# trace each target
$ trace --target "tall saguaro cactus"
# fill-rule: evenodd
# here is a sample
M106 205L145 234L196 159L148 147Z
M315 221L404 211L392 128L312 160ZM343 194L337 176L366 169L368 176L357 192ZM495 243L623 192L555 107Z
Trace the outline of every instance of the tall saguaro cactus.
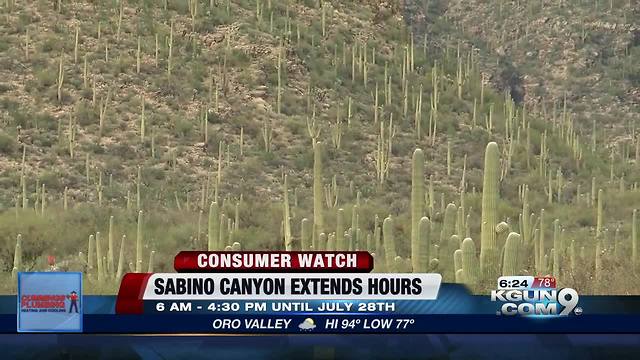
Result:
M136 257L135 272L138 273L142 272L142 265L143 259L142 261L143 238L143 233L142 229L143 225L143 212L141 209L138 213L137 231L136 240Z
M114 233L113 228L114 220L114 216L110 216L109 221L108 237L107 264L107 270L111 273L115 272L114 263L114 242L113 244L114 238L113 240Z
M603 247L601 238L596 240L595 259L595 266L594 270L595 274L595 279L598 284L602 278L602 262L603 258L604 246Z
M154 270L154 261L155 251L151 251L149 257L148 269L147 272L152 273Z
M93 234L92 233L89 237L88 243L87 260L87 270L90 274L93 272L95 255L95 239Z
M349 245L348 250L351 251L358 250L361 245L360 243L362 240L359 235L359 230L360 232L359 225L359 208L358 204L354 204L352 208L352 215L351 238L351 242Z
M560 276L560 262L561 256L564 251L562 247L560 230L559 219L554 220L554 236L553 241L554 245L553 250L554 248L553 261L553 268L552 266L553 276L558 280Z
M192 31L195 32L196 26L196 20L198 13L198 1L194 0L189 0L189 9L191 17L192 23Z
M208 227L208 251L218 250L217 247L219 240L219 217L220 219L218 203L212 202L210 206L209 212Z
M301 250L304 251L308 251L311 247L311 225L308 219L304 217L301 221ZM328 249L331 250L336 250L334 249Z
M123 274L124 270L124 260L125 262L124 255L124 249L126 241L126 235L122 235L121 243L119 253L118 264L116 272L116 281L120 280Z
M414 270L423 268L420 265L422 259L421 252L421 246L420 231L419 227L423 213L424 191L423 177L424 171L424 152L420 149L416 149L413 154L412 163L412 177L411 200L411 254L412 266Z
M16 240L13 265L12 276L14 279L17 277L17 273L22 270L22 235L18 233Z
M284 178L283 192L284 196L283 212L284 236L285 250L289 251L293 250L293 241L291 233L290 210L288 198L288 194L287 175L285 175Z
M545 209L541 209L539 219L539 230L537 233L537 251L536 255L538 260L537 265L538 263L537 273L544 276L545 269L544 265L545 249L545 223L544 221Z
M96 255L97 265L98 281L103 281L104 277L104 266L102 254L102 240L100 232L96 232L95 239L95 245Z
M319 233L323 232L324 228L323 211L322 203L323 195L322 172L322 142L316 142L314 149L313 187L313 217L314 215L313 224L314 228L313 235L313 243L314 247L317 246L317 238Z
M499 193L499 174L500 170L498 145L494 142L490 142L486 147L485 156L483 185L482 208L481 237L481 241L480 264L482 275L490 279L495 278L497 274L499 258L499 252L497 245L495 229L497 221L497 204Z
M61 54L59 62L58 76L57 81L57 100L62 103L62 90L64 79L64 68L63 64L64 54Z
M386 260L388 270L392 270L395 269L395 261L396 255L395 240L393 232L393 220L391 216L388 216L383 222L383 230L382 228L383 236L383 243Z
M433 184L433 175L430 175L429 179L428 196L428 209L429 215L432 219L434 217L435 209L435 194Z
M343 251L347 249L347 245L345 241L344 234L345 230L344 225L344 209L340 208L337 212L336 217L336 250Z
M171 19L170 24L170 32L168 44L168 50L167 71L167 77L169 84L171 81L172 62L173 42L173 35L174 21L175 20Z
M638 255L639 246L638 242L638 238L637 215L637 209L634 209L632 215L632 258L633 270L636 271L638 267L639 262Z
M602 189L599 189L597 194L597 204L596 225L596 235L598 238L601 234L603 222L603 204L604 200L603 191Z
M522 217L521 222L521 230L522 234L521 234L524 244L529 244L531 240L530 238L531 230L530 228L532 224L531 225L529 221L530 217L529 210L529 196L528 198L529 190L528 185L524 185L523 190L522 210L521 217Z

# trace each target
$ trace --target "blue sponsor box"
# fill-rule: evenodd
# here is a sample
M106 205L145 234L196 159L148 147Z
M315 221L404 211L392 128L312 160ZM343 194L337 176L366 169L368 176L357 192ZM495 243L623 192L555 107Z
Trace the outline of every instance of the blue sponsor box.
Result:
M17 327L17 332L82 332L83 320L82 273L78 272L18 272Z

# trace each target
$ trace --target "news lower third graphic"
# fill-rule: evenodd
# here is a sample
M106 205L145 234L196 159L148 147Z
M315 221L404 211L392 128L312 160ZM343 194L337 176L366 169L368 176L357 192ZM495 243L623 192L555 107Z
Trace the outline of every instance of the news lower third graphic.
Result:
M82 273L78 272L22 272L18 274L17 332L82 332L83 326L82 281Z
M366 252L323 253L317 252L205 252L191 251L178 254L174 263L176 273L128 273L123 276L117 296L82 295L82 273L51 272L18 274L18 296L0 297L0 333L14 333L17 312L17 332L65 332L145 334L205 333L226 334L289 334L450 333L543 332L598 333L605 332L628 333L640 332L640 296L582 296L574 289L562 287L562 282L552 276L502 276L497 279L495 290L476 294L463 284L442 283L442 275L435 273L370 273L374 258Z

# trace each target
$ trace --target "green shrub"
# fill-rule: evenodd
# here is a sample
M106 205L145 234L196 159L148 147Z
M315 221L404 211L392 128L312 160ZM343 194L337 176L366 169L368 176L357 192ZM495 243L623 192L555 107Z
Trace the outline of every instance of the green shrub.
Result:
M16 150L17 146L17 143L14 137L1 130L0 131L0 152L6 154L4 155L9 155L13 154Z

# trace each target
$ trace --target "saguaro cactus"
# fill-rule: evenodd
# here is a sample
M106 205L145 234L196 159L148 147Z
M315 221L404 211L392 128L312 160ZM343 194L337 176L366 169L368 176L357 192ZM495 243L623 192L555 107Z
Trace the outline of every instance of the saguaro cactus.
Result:
M228 234L227 233L227 223L228 225L227 219L228 221L226 214L222 213L220 216L219 221L219 228L218 226L219 233L218 240L217 249L223 250L224 249L229 245L230 247L230 245L227 241ZM285 226L283 220L283 226L282 230L284 230ZM224 208L224 200L222 208ZM283 233L282 232L284 238L284 231Z
M599 239L595 240L597 241L595 253L595 266L594 270L595 274L595 278L596 282L600 282L600 281L602 277L602 257L604 250L603 251L602 241Z
M433 175L430 175L429 179L428 196L428 206L429 216L433 219L435 211L435 194L433 184Z
M497 220L497 204L499 192L499 174L500 170L498 145L494 142L491 142L486 146L485 157L483 186L482 207L481 238L480 266L482 274L487 278L491 279L496 277L498 269L499 251L497 247L495 228Z
M327 239L327 246L325 249L325 250L330 251L335 251L336 247L336 235L335 233L331 233Z
M141 209L138 213L137 231L136 236L136 261L135 268L137 273L142 272L142 264L143 234L143 212Z
M453 254L454 260L455 282L458 283L464 283L464 274L462 262L462 251L461 249L457 249Z
M521 240L520 234L511 231L507 237L504 248L504 253L502 273L503 276L518 275L520 268L518 255L520 250Z
M465 223L464 206L461 204L458 208L456 216L456 224L455 229L456 227L455 233L459 236L460 240L464 238L465 227ZM464 199L464 195L462 194L460 199Z
M529 221L530 217L529 212L529 196L528 198L529 190L528 185L524 185L523 192L522 208L521 219L521 230L522 234L521 234L524 244L529 244L531 240L530 238L531 230L531 225Z
M577 260L576 247L575 240L571 240L571 243L569 248L569 252L570 270L572 274L575 273L577 266Z
M506 245L506 240L511 231L510 225L505 222L501 222L496 225L496 240L498 249L504 249L505 243Z
M464 277L465 283L470 284L475 284L479 281L480 269L476 255L476 248L474 243L471 238L467 238L463 240L461 249L462 251L462 266Z
M95 237L95 245L96 255L97 265L98 281L102 281L104 278L104 272L102 250L102 241L101 234L100 232L96 232Z
M545 269L544 265L545 249L545 230L544 219L545 209L541 209L539 219L540 228L537 234L537 253L536 255L538 259L538 266L537 270L540 275L544 275Z
M301 221L301 250L304 251L308 251L311 247L311 232L312 230L311 225L308 219L304 217ZM334 249L328 249L331 250L336 250Z
M291 233L290 212L288 197L287 175L285 175L284 178L283 190L284 198L283 212L284 232L284 240L285 250L289 251L293 250L293 241Z
M328 239L327 235L323 232L319 234L318 238L317 247L315 250L323 251L326 250Z
M92 233L89 237L87 256L87 262L88 272L91 273L93 272L95 255L96 254L95 249L95 238L93 234Z
M154 270L154 263L155 251L151 251L149 257L149 261L148 268L147 272L152 273Z
M383 242L385 253L387 267L390 271L396 268L395 264L396 252L395 244L395 240L393 232L393 220L391 216L388 216L383 223Z
M450 202L445 209L440 239L440 245L444 244L455 232L455 225L456 221L457 209L456 205Z
M62 89L64 81L64 68L63 64L64 54L61 54L59 61L59 65L57 83L57 100L62 103Z
M115 270L114 265L114 246L113 241L114 233L113 228L114 220L114 216L110 216L109 220L108 241L108 251L107 258L108 260L107 265L107 269L112 275Z
M212 202L210 206L209 212L208 227L208 250L211 251L218 250L217 246L219 242L219 221L220 217L218 204L216 202Z
M637 209L634 209L632 215L632 260L633 270L635 271L637 270L639 261L638 256L639 245L638 242L638 238L637 215Z
M420 273L427 272L430 260L431 260L431 221L426 217L422 217L419 222L418 231L418 242L415 244L416 248L412 245L411 254L412 252L412 262L413 272ZM414 255L418 259L413 259Z
M173 40L173 33L174 21L175 20L171 19L170 24L170 33L168 45L168 50L167 71L167 78L170 83L171 80L172 60Z
M591 182L591 190L590 197L591 201L591 206L596 206L596 198L597 194L596 185L596 178L594 177L592 177Z
M346 250L348 245L346 244L344 236L345 231L344 224L344 209L340 208L337 212L336 219L336 250L341 251Z
M349 246L350 251L358 250L361 246L360 242L361 242L359 231L359 216L358 212L359 208L358 204L354 204L352 208L352 223L351 230L352 234L351 240L352 240Z
M316 142L314 149L313 185L313 217L314 215L313 223L314 227L313 238L313 245L316 247L317 234L323 232L324 228L324 223L322 202L323 196L322 171L322 142Z
M192 31L195 32L196 24L196 20L198 13L198 1L196 0L189 0L189 9L191 17L192 23Z
M554 220L554 236L553 241L554 245L553 262L553 276L557 279L559 279L560 273L560 263L561 255L565 249L562 249L561 238L560 230L559 219Z
M124 249L126 242L126 235L123 235L121 241L120 249L119 254L118 265L116 273L116 281L118 281L122 277L124 269L124 265L125 261L124 256Z
M376 214L374 218L373 240L374 244L373 244L375 251L380 253L381 254L384 250L382 249L381 234L381 230L379 218L377 214Z
M12 273L12 277L15 279L17 277L17 273L22 270L22 235L18 233L16 240L13 265Z
M452 159L451 152L451 143L449 140L447 143L447 176L451 176Z
M420 263L422 259L421 255L420 232L419 228L423 212L424 190L423 178L424 170L424 152L420 149L416 149L413 154L412 163L412 177L411 200L411 256L412 266L414 270L422 268Z
M603 190L601 189L598 190L597 204L596 225L596 236L600 236L602 230L603 220L603 203L604 201Z

